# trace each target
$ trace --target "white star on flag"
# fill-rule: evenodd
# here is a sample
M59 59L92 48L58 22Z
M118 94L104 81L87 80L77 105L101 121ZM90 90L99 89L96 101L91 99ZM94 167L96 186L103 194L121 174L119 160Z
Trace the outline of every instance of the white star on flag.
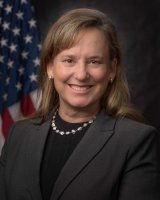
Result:
M20 76L24 74L24 68L22 66L18 69L19 73Z
M30 28L35 27L36 27L36 21L34 19L30 19L32 20L28 21Z
M27 4L27 1L25 0L21 0L21 4Z
M43 45L39 44L37 45L39 50L43 49L42 48L42 46Z
M8 94L5 93L3 96L3 100L6 101L8 97Z
M31 81L31 82L36 81L37 81L37 75L33 73L29 76L29 77Z
M8 5L5 7L6 14L8 14L12 12L12 6Z
M8 68L13 68L13 66L14 62L11 60L9 60L7 64Z
M20 29L17 27L15 27L12 31L14 35L15 36L20 35Z
M9 85L10 81L10 77L7 77L6 80L6 85Z
M4 56L1 56L0 54L0 62L3 63L4 61Z
M6 39L2 37L0 42L0 46L3 47L3 46L7 46L7 39Z
M22 84L19 82L18 82L15 87L16 87L17 91L20 91L22 88Z
M37 58L33 60L33 62L35 66L39 66L40 64L40 60L37 56Z
M0 6L2 9L3 5L3 1L0 1Z
M19 19L23 19L23 17L24 13L20 11L16 13L17 18Z
M4 22L2 25L4 31L9 29L10 23L5 21Z
M28 35L25 37L24 38L26 45L28 43L32 43L32 36Z
M16 51L17 45L13 43L12 43L9 48L10 48L11 53Z
M27 59L28 57L29 52L23 51L21 54L21 55L23 59Z

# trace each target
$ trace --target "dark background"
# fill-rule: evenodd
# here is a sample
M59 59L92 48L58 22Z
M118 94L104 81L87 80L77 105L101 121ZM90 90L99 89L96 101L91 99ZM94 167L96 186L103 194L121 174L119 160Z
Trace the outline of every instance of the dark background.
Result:
M126 73L132 95L132 100L135 105L141 110L144 115L147 122L148 123L155 126L160 130L160 122L159 118L160 108L160 10L160 0L98 0L73 0L69 1L61 0L56 1L52 0L38 1L40 0L32 0L35 9L40 31L42 41L49 27L61 14L70 9L82 7L93 8L99 9L109 15L109 16L117 27L122 48L123 52L123 64L125 68Z

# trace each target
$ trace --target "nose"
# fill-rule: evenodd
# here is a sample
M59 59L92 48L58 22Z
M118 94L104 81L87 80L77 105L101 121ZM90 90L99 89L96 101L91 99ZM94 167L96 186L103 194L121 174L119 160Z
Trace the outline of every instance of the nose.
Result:
M75 75L75 78L80 81L83 81L89 78L89 73L87 67L85 63L79 63L81 64L77 64Z

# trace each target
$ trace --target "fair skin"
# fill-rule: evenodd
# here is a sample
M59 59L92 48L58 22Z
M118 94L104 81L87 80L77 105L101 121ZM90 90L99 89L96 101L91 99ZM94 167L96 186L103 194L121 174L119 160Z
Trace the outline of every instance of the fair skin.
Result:
M109 58L109 52L104 35L101 31L95 28L91 28L82 31L78 34L77 39L75 43L71 48L61 51L47 67L48 76L53 78L55 87L59 95L59 113L62 118L67 121L74 123L87 121L95 116L99 112L100 108L100 102L103 95L111 79L114 80L116 73L116 60L111 61Z

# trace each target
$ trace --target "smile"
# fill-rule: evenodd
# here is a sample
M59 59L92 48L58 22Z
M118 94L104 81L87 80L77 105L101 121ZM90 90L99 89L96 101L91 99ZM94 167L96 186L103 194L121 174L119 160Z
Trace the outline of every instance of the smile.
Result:
M87 85L83 86L70 84L69 85L73 90L82 92L86 91L92 87L94 85Z

